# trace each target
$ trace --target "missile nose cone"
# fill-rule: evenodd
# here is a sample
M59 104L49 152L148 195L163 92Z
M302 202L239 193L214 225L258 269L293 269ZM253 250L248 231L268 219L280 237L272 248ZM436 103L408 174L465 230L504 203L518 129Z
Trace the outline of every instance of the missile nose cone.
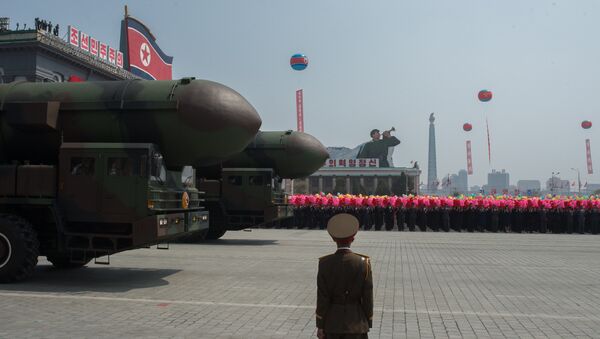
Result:
M179 109L181 118L185 120L187 124L201 132L196 142L206 145L202 159L203 165L214 163L240 152L251 142L258 131L262 123L261 119L254 107L242 96L234 90L221 84L205 80L194 80L186 84L180 85L177 89L176 95L179 101Z
M298 172L296 177L300 177L310 175L323 166L327 158L329 158L329 154L323 144L316 138L309 134L301 132L292 132L288 139L287 148L287 152L295 158L300 158L302 161L302 166L297 168Z

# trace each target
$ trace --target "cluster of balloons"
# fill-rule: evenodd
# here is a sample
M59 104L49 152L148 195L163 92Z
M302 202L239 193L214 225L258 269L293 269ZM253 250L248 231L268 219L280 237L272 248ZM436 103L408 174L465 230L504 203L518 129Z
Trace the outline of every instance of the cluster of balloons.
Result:
M583 198L562 197L558 196L550 197L476 196L446 197L429 196L376 196L316 194L318 195L292 195L289 201L294 207L294 225L301 228L324 228L329 218L338 213L351 213L359 219L362 229L410 231L418 230L423 231L513 232L560 233L587 233L596 234L600 232L600 198L594 196Z
M440 208L444 207L460 209L464 208L507 209L581 209L600 209L600 199L594 196L588 197L550 196L542 198L538 197L516 196L463 196L455 197L451 196L445 197L425 195L379 196L370 195L368 196L347 194L343 195L322 194L306 195L300 194L289 197L289 203L296 207L314 206L319 207L341 207L348 206L362 208L372 208L376 207L387 208Z

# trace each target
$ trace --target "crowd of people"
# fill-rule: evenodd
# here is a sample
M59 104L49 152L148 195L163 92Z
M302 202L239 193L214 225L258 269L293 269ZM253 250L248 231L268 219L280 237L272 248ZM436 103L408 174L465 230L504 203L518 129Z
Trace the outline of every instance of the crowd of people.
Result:
M593 196L585 197L571 197L557 196L537 197L505 196L471 196L449 197L427 196L375 196L318 194L316 195L294 195L289 198L289 202L294 208L294 225L303 228L325 228L328 219L339 213L348 213L357 217L363 230L433 231L480 232L579 233L599 234L600 230L600 197Z
M59 34L59 24L53 25L51 21L47 21L43 19L40 19L36 17L34 20L36 30L40 30L44 31L48 33L52 33L53 35L58 36Z

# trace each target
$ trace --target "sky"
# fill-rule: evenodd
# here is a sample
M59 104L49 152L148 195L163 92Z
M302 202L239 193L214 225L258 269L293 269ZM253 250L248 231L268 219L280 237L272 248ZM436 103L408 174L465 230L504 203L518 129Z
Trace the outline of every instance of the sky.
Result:
M353 147L368 140L370 130L396 128L395 134L402 142L394 151L394 164L408 167L411 161L418 161L423 171L422 181L427 182L428 114L435 112L438 178L466 167L465 140L472 140L474 174L469 177L469 185L483 185L492 169L509 171L511 185L522 179L539 179L544 183L553 173L574 182L580 169L582 183L600 183L600 103L597 99L600 75L600 2L593 0L542 1L538 0L437 0L402 1L306 0L301 2L276 0L164 1L53 1L3 2L2 16L10 17L13 27L18 22L32 26L35 16L60 24L62 36L70 24L113 46L118 46L120 24L126 3L131 15L143 21L152 31L164 52L174 57L173 68L174 78L191 76L220 82L238 91L257 109L263 120L262 130L296 129L295 90L302 88L304 92L305 131L317 137L324 145ZM309 67L301 72L290 69L289 60L294 53L304 53L309 59ZM595 175L586 174L585 138L590 138ZM482 89L492 90L494 98L486 104L477 101L477 92ZM491 148L491 163L487 151L486 119L489 125ZM590 130L582 130L581 120L590 120L595 124ZM467 121L474 126L470 133L463 132L462 126Z

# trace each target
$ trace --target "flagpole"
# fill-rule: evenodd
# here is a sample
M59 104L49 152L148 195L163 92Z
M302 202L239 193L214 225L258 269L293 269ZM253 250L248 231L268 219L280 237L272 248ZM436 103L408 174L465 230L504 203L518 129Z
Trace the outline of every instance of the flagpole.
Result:
M131 72L130 59L129 41L128 36L128 31L129 33L128 26L128 7L126 4L124 7L124 11L125 31L125 39L126 43L127 59L127 67L129 72Z
M491 150L490 139L489 126L487 116L486 119L486 124L487 136L488 152L488 156L489 164L491 167Z

